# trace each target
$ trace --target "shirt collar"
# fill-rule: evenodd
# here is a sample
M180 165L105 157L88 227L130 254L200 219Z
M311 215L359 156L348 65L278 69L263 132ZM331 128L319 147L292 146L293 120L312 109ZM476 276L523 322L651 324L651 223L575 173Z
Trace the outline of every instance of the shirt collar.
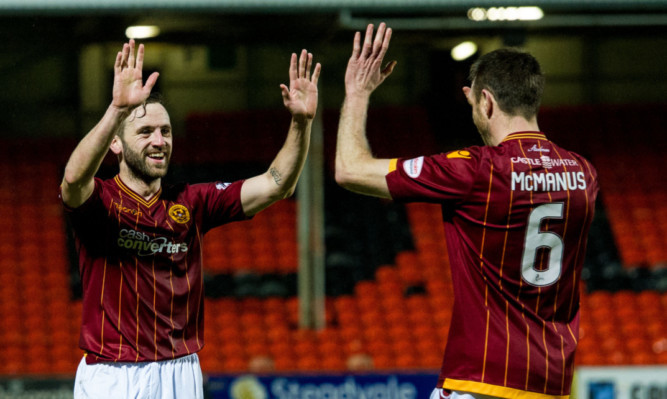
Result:
M544 133L536 131L524 131L522 132L515 132L508 135L503 139L501 143L506 142L512 140L522 139L543 140L547 141L546 135Z

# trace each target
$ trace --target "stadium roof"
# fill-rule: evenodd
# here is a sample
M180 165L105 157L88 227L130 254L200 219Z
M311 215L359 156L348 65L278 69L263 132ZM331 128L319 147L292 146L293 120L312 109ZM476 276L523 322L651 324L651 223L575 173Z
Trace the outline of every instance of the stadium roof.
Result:
M299 10L313 12L346 9L351 10L442 11L467 9L472 6L479 7L535 5L548 8L576 11L606 10L629 11L642 11L661 9L667 9L667 1L663 0L513 0L506 1L490 0L477 0L473 2L466 0L1 0L0 5L0 12L23 11L80 12L101 11L156 10L211 10L245 12L265 12L270 10L292 12Z

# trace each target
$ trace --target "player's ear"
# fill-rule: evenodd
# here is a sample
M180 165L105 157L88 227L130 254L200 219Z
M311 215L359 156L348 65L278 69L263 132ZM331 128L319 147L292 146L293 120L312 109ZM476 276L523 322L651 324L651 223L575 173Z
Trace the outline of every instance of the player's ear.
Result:
M482 97L482 109L489 120L493 114L495 110L495 99L492 93L485 89L482 89L481 93Z
M111 142L110 147L111 150L114 154L119 155L122 153L123 145L122 147L122 142L119 136L115 135Z
M472 105L471 94L471 87L465 86L462 89L464 95L467 101L470 105Z

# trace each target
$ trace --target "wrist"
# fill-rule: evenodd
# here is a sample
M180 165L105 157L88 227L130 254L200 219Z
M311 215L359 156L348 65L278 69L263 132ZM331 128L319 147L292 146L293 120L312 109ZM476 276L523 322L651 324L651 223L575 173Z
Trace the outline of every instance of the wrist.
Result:
M128 106L119 106L112 103L111 103L108 108L109 111L120 116L127 116L132 112L132 108Z
M370 99L371 92L363 91L346 91L345 99L346 101L361 102L368 102Z
M346 93L344 100L343 107L350 107L362 109L366 109L368 107L370 100L370 95L366 94L356 93Z
M292 123L300 127L309 127L312 122L313 120L314 119L305 115L292 115Z

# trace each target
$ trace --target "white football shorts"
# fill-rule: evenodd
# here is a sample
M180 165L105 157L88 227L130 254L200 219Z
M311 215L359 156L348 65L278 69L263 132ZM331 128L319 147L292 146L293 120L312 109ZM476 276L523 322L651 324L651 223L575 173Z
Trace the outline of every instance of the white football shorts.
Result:
M186 398L203 399L203 378L197 354L193 354L176 359L154 362L132 363L100 363L89 365L85 363L85 356L81 361L77 370L74 389L74 399L128 398L137 399L167 399Z

